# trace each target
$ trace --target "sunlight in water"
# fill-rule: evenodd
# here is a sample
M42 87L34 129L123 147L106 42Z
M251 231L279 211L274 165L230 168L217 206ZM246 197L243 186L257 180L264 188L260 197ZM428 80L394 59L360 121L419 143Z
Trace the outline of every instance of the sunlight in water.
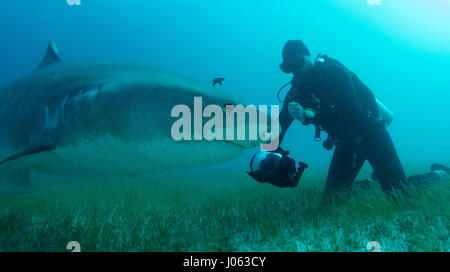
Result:
M448 16L450 9L450 1L446 0L435 0L431 1L419 0L362 0L358 1L350 0L336 1L336 2L355 13L358 16L367 18L377 26L382 28L398 38L405 40L410 43L415 47L424 47L428 49L443 51L450 54L450 16Z

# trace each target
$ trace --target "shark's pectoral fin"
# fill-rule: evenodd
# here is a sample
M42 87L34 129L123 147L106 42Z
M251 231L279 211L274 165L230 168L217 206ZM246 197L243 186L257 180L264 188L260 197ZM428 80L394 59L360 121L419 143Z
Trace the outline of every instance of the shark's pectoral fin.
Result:
M30 170L33 166L32 161L24 160L30 155L55 149L56 145L56 142L52 136L45 136L29 145L19 152L1 161L0 162L0 197L20 193L28 193L33 191L30 179Z
M44 136L43 137L38 140L37 140L26 147L19 152L1 161L0 162L0 166L2 166L7 163L32 154L48 151L52 150L56 148L56 142L53 136Z
M61 62L60 58L59 58L57 46L55 41L51 41L48 46L47 50L41 62L37 68L35 69L38 70L51 65L57 63Z

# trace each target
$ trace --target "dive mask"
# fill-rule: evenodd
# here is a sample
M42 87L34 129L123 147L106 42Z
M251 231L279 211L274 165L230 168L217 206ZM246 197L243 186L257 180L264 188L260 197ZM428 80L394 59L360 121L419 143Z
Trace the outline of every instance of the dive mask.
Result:
M304 55L300 55L300 54L288 59L283 61L279 66L281 70L285 73L291 73L303 67L305 63L305 60Z

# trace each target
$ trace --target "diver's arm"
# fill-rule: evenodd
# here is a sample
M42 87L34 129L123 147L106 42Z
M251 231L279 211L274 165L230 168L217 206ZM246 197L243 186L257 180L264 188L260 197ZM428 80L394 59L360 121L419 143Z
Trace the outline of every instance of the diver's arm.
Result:
M279 144L281 144L281 143L284 138L286 132L292 123L294 119L291 116L289 112L288 107L289 103L293 101L290 99L292 96L293 89L291 89L286 96L282 109L279 116L279 122L281 130L281 132L279 136Z
M279 135L278 143L280 146L288 129L292 123L294 119L295 118L292 118L289 112L288 107L289 103L293 101L294 88L291 88L291 89L287 94L283 103L282 109L279 115L279 121L280 129L281 131ZM275 149L275 152L282 154L286 153L285 149L284 151L279 145L276 151Z

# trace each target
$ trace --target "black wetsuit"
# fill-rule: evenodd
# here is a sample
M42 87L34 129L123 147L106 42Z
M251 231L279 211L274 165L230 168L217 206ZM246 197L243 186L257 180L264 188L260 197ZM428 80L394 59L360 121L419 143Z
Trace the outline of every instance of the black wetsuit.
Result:
M326 191L329 192L348 187L353 183L363 164L367 160L371 165L384 191L388 192L395 188L402 188L406 181L405 174L392 140L380 117L374 95L367 86L363 84L357 76L337 61L326 56L322 56L315 64L308 74L301 77L294 77L292 81L292 88L287 94L280 116L280 124L282 131L280 138L280 144L293 120L288 111L288 103L297 102L305 108L310 108L316 111L316 117L312 120L307 120L303 124L316 126L316 131L323 130L328 133L328 139L324 142L328 149L335 148L326 183ZM316 137L320 135L316 132Z

